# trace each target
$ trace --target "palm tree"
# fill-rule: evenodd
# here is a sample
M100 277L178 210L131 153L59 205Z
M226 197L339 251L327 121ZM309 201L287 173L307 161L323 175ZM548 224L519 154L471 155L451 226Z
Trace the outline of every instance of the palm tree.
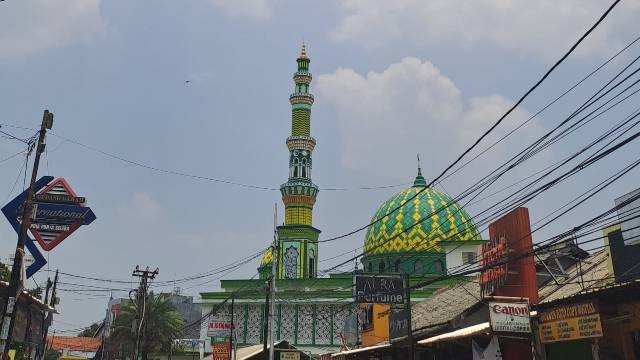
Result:
M165 294L155 295L151 292L146 299L144 320L142 333L140 337L139 353L143 360L146 360L149 353L159 351L168 351L171 345L172 339L181 338L184 322L181 316ZM136 339L134 321L138 315L138 306L133 302L129 302L121 307L121 311L114 323L112 332L109 338L109 342L111 346L122 349L124 353L133 351Z

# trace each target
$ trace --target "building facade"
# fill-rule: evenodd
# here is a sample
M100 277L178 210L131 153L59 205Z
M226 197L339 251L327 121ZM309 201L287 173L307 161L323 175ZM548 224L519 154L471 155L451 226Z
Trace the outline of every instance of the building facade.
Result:
M374 306L382 313L366 316L373 305L362 307L356 305L353 299L354 273L337 273L318 278L319 238L320 230L313 226L313 210L318 194L318 186L312 182L312 154L317 143L311 134L311 109L314 99L310 91L312 76L309 71L310 59L304 45L297 59L297 71L293 74L294 90L289 99L292 107L291 134L285 141L289 152L289 178L280 188L285 210L283 225L277 227L277 252L271 248L264 253L260 262L257 279L221 280L221 291L200 293L203 319L230 321L233 316L235 327L234 339L238 346L261 344L264 338L266 281L272 276L275 261L276 288L275 339L286 341L297 348L316 354L322 354L337 351L356 338L355 343L388 341L389 335L388 306ZM358 273L387 274L409 274L411 283L439 277L447 272L448 255L440 244L446 240L464 253L477 251L481 238L469 215L446 194L428 186L419 168L412 186L397 193L381 205L372 218L373 225L366 232L364 245L366 252ZM419 302L427 298L440 288L459 281L455 276L411 292L412 302ZM208 321L202 321L199 337L205 341L204 354L211 353L211 347L207 333ZM405 233L404 228L419 224ZM358 341L358 328L367 330L361 333Z

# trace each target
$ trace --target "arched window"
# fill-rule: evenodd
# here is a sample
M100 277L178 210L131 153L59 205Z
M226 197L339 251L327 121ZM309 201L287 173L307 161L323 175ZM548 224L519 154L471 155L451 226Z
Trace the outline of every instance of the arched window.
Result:
M299 171L298 172L299 164L299 160L296 158L294 158L293 161L293 177L298 177Z
M285 278L297 278L298 271L298 258L299 254L297 249L293 247L289 247L285 252L284 259L284 266Z
M435 260L432 265L432 272L437 273L441 273L443 270L443 266L442 261L438 260Z
M424 272L424 266L422 260L416 260L414 264L414 272L420 274Z
M384 272L385 270L385 262L382 260L381 260L378 265L378 272Z
M402 261L399 259L397 259L394 264L394 271L397 272L401 272L401 265Z

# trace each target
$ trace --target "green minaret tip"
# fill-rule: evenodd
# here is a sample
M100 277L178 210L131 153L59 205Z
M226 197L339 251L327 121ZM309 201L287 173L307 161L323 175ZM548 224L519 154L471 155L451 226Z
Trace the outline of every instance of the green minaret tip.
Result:
M301 51L299 58L304 59L308 58L307 57L306 50L306 48L304 41L302 44Z
M423 176L421 172L421 170L419 154L417 155L418 165L418 173L414 181L413 187L426 187L427 185L426 179Z

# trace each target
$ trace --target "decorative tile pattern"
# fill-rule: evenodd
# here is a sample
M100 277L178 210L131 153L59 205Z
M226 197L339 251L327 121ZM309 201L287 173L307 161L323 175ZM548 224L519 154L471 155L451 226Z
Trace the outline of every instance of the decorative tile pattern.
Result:
M315 340L315 344L324 344L329 345L331 342L331 321L333 316L330 305L316 305Z
M312 344L313 338L313 305L309 304L299 305L298 310L298 344Z
M295 335L296 313L296 305L282 304L281 307L281 314L280 335L280 339L286 340L292 344L296 343L295 342Z
M333 331L334 335L333 336L333 344L341 344L340 334L343 333L346 318L349 313L349 308L341 304L336 304L334 306L334 310L333 317L334 315Z
M256 344L261 342L262 336L262 324L263 310L261 305L256 305L252 304L248 305L247 338L247 343L252 344Z
M299 254L297 249L293 247L286 248L286 251L284 257L284 264L285 278L292 279L297 278L298 274L298 260Z
M371 222L377 222L368 228L365 238L365 251L370 251L372 255L388 253L396 253L430 251L434 252L439 251L439 241L444 239L461 241L472 240L480 240L481 236L468 213L456 203L447 195L433 188L427 188L423 177L419 174L412 188L401 191L382 204L373 217ZM403 231L424 218L428 218L406 232ZM399 206L401 207L391 214L386 215ZM417 194L416 198L410 199Z
M245 328L244 324L245 312L245 305L240 305L236 304L234 307L234 312L235 334L235 340L241 343L244 342L244 338Z

